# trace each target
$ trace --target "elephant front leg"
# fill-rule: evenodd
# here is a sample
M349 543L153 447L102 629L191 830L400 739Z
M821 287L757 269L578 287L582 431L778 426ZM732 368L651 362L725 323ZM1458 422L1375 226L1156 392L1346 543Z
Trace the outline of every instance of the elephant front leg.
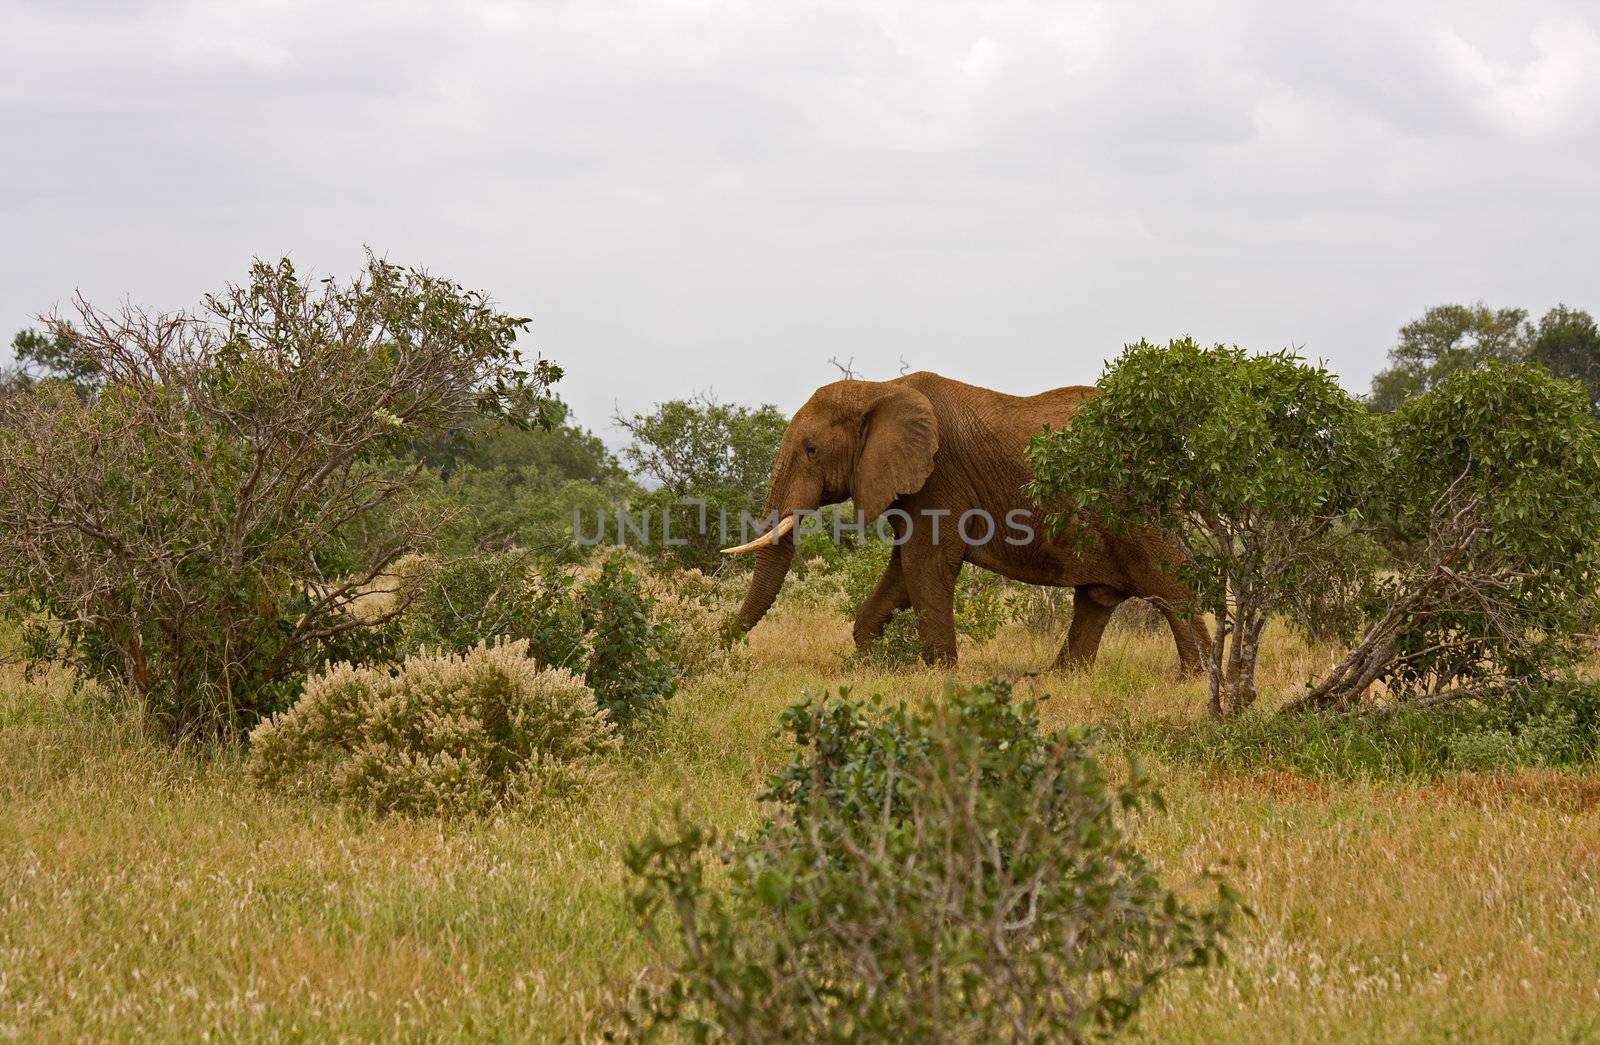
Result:
M853 632L854 641L858 649L869 645L880 637L894 613L911 605L901 564L900 549L897 545L892 550L888 564L872 592L858 609Z
M908 544L903 572L910 603L916 614L919 634L924 647L923 658L929 664L954 666L958 660L954 614L954 591L963 561L959 549L935 546L914 553Z

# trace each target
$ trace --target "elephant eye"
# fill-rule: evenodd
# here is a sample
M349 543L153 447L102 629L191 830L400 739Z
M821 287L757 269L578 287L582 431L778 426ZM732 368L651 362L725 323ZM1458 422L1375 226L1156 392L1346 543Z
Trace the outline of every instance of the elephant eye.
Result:
M808 457L815 457L818 448L813 444L805 444L805 452Z

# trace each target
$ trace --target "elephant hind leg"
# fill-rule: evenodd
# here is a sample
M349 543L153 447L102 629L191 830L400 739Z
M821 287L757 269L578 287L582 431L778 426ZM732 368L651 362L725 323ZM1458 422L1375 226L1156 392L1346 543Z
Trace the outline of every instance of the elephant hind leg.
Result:
M1092 664L1097 654L1105 628L1117 606L1127 599L1127 594L1105 585L1080 585L1074 588L1073 609L1067 639L1057 658L1056 668L1083 668Z
M1185 620L1184 614L1166 599L1152 598L1153 602L1167 620L1176 644L1180 663L1180 673L1184 676L1203 674L1205 662L1210 652L1211 635L1205 624L1197 615Z
M949 541L941 545L912 541L902 547L902 573L911 605L916 613L919 636L923 645L923 659L927 664L952 667L957 663L957 642L953 609L954 592L963 564L963 545Z
M1187 676L1202 673L1211 650L1210 633L1199 614L1194 595L1165 563L1178 561L1177 551L1169 549L1162 555L1146 555L1132 572L1133 593L1153 603L1167 620L1176 644L1181 674Z

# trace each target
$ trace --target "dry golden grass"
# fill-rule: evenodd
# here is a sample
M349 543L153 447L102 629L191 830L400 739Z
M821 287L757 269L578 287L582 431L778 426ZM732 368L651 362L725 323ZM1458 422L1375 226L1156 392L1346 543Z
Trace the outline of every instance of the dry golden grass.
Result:
M471 822L375 820L265 795L247 785L237 756L169 752L61 673L26 682L14 668L0 675L0 1037L57 1038L576 1038L590 1034L649 958L622 905L619 848L681 807L692 817L735 827L754 817L753 791L786 754L773 734L779 712L803 690L838 689L925 700L945 683L937 671L878 672L847 669L848 622L825 610L789 608L753 633L749 667L730 680L703 679L678 696L658 736L626 757L606 792L552 816ZM1549 773L1397 783L1339 782L1268 770L1231 776L1160 766L1171 812L1142 819L1138 833L1175 881L1223 860L1260 915L1241 931L1228 966L1171 980L1140 1017L1135 1034L1161 1041L1600 1040L1600 777ZM1115 626L1093 671L1042 675L1021 684L1054 695L1044 708L1050 723L1190 718L1203 713L1203 684L1177 680L1169 636ZM966 650L959 678L1031 671L1051 664L1057 643L1013 628L982 648ZM1261 680L1279 694L1297 686L1326 656L1280 633L1269 643Z

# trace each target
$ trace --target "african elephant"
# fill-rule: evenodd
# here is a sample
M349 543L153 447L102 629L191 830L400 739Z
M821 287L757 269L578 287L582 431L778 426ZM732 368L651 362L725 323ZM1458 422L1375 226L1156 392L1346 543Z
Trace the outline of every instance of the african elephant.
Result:
M1026 583L1074 587L1074 611L1058 665L1091 663L1113 609L1130 596L1152 599L1170 623L1184 672L1199 671L1210 640L1204 624L1185 617L1193 596L1166 566L1176 555L1153 536L1117 537L1096 526L1097 541L1081 552L1066 539L1046 539L1040 511L1022 491L1031 476L1023 454L1029 438L1048 425L1062 426L1096 389L1084 386L1063 387L1025 398L1009 395L920 371L887 382L844 380L820 387L793 417L781 442L765 501L765 517L779 521L758 538L727 553L759 552L753 575L735 623L739 630L754 628L774 602L795 554L795 514L853 498L860 522L884 519L896 542L888 567L856 616L854 636L858 646L879 637L895 610L913 607L928 661L953 665L956 656L953 590L964 561Z

